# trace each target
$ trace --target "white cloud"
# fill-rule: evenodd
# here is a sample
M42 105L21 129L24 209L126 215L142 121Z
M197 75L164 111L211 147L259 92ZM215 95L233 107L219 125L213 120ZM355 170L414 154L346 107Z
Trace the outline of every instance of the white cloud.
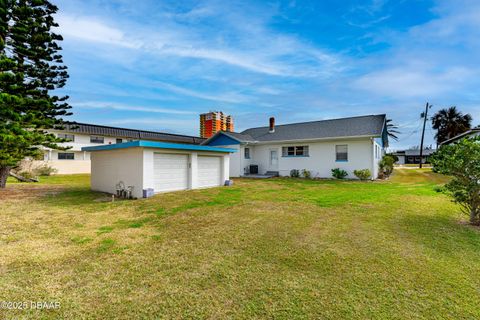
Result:
M89 102L79 102L75 103L75 102L70 103L73 107L78 108L103 109L108 109L124 111L128 111L145 112L153 113L176 114L197 114L197 112L181 110L178 109L157 107L148 107L131 105L127 105L110 102L87 101Z
M162 119L142 118L130 118L126 119L112 120L107 123L115 125L137 124L154 125L158 126L185 127L191 127L191 122L180 119L176 120L168 119Z
M193 135L198 135L198 129L197 118L179 119L165 119L143 118L131 118L127 119L121 119L108 121L103 123L103 124L107 125L129 127L134 128L141 128L145 130L152 130L164 132L184 134Z
M340 69L339 58L335 55L326 52L303 42L295 36L278 34L269 30L266 25L256 24L255 28L249 25L249 17L243 17L243 21L235 32L227 37L222 35L221 29L217 30L208 29L198 25L187 25L177 22L178 15L173 15L169 21L159 21L155 28L131 23L117 26L115 22L99 17L68 14L61 13L56 18L60 26L60 33L67 39L93 43L97 45L112 46L123 48L136 49L138 54L147 54L161 56L170 56L186 59L197 59L215 62L237 67L252 72L274 76L306 77L329 76ZM200 17L205 15L218 14L211 6L192 10L180 15L190 17ZM114 50L108 50L112 54L119 54ZM95 50L91 54L97 54Z
M233 92L220 94L215 95L197 91L181 87L167 83L156 81L153 86L160 88L183 95L189 96L206 100L217 101L221 102L234 103L242 103L250 101L250 98L247 96Z
M363 76L354 82L354 87L369 91L380 96L387 96L393 98L409 98L413 97L426 98L451 92L458 90L458 85L465 81L471 75L470 71L464 68L451 68L442 72L435 72L432 70L420 70L415 67L406 67L402 68L395 68L378 71Z
M183 48L178 46L176 47L159 48L157 53L164 54L168 54L177 56L212 60L243 68L252 71L272 75L284 75L286 72L281 67L270 62L266 63L256 60L254 55L252 56L232 52L227 50L223 50L199 48Z
M65 14L58 14L55 19L59 24L59 32L66 38L70 37L79 39L83 41L94 42L130 48L139 48L142 42L134 41L131 39L127 39L123 31L114 27L109 26L100 20L92 17L76 16Z

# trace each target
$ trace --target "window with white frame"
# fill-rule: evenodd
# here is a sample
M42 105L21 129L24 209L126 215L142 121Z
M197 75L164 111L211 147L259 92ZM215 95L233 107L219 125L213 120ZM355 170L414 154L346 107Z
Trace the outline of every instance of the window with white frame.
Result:
M123 139L121 138L116 138L116 143L118 144L119 143L123 143Z
M73 142L75 140L75 136L72 134L68 134L60 133L56 135L58 136L57 137L61 139L64 139L70 142Z
M244 158L246 159L250 159L250 148L246 148L248 147L244 148Z
M99 143L103 144L104 142L104 137L100 136L90 136L90 143Z
M348 145L337 145L335 146L336 150L336 161L348 161Z
M58 154L58 160L74 160L74 153L60 152Z
M288 147L282 147L282 157L308 157L309 155L309 147L307 146L290 146Z

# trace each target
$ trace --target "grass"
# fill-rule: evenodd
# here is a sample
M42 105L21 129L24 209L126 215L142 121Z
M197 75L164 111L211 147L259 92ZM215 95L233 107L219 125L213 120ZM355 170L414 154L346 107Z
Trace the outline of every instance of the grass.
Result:
M46 177L38 184L11 183L0 195L0 301L60 301L61 307L56 310L0 310L0 318L228 318L244 319L257 318L299 319L312 318L339 319L380 319L437 318L472 319L480 317L480 280L478 276L480 261L480 231L461 222L464 218L446 196L435 191L435 186L446 182L446 178L424 169L397 169L391 180L382 182L314 181L287 179L249 180L236 179L233 187L229 187L162 194L146 200L109 202L109 196L89 191L87 175Z

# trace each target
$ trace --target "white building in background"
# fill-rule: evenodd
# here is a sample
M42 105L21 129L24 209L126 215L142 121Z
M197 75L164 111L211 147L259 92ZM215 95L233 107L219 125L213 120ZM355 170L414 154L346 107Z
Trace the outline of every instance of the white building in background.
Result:
M50 132L55 134L59 137L70 140L69 142L62 143L58 145L72 147L64 151L45 148L43 161L36 161L36 164L47 164L56 169L58 174L67 174L90 173L91 169L90 151L82 151L82 147L109 145L139 140L167 142L197 145L206 140L198 137L140 130L113 127L82 123L64 125L65 129L60 131L51 130Z
M332 177L331 169L338 168L348 171L348 178L355 178L353 171L360 169L369 169L375 179L378 175L378 164L383 156L388 145L388 136L386 128L386 115L382 114L327 120L288 124L275 126L275 118L270 118L270 126L248 129L240 133L230 132L219 132L204 142L203 145L227 147L238 151L230 156L230 176L237 177L252 174L260 174L289 176L292 169L311 171L312 177L325 178Z

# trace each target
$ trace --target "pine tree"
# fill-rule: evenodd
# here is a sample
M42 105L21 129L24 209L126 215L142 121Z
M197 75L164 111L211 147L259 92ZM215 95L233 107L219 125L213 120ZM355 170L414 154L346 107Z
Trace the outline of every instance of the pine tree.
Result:
M47 0L0 0L0 144L0 188L4 188L10 170L26 157L38 157L42 152L41 147L63 149L56 144L65 141L44 130L51 129L61 129L63 122L62 117L70 115L68 111L70 107L66 102L68 96L59 97L51 93L56 89L64 86L68 77L67 67L63 65L62 57L58 52L62 49L57 43L64 39L50 30L57 25L52 17L59 9Z

